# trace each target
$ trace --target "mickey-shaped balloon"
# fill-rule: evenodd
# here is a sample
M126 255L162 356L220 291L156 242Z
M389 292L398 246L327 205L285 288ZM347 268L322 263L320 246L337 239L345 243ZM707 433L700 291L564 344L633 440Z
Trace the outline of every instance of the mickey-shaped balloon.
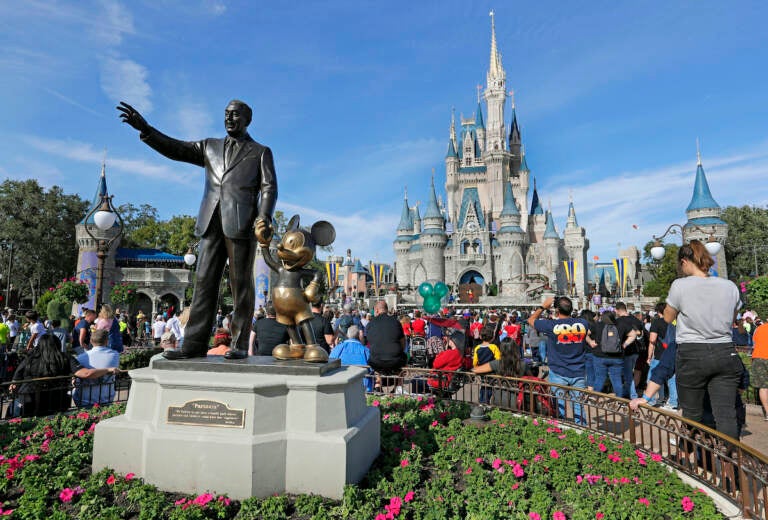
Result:
M335 239L335 229L328 221L317 221L309 231L299 227L299 215L294 215L290 220L286 231L277 247L278 263L269 250L269 244L260 243L266 264L278 275L277 281L272 290L272 302L275 308L277 321L287 326L290 344L282 344L275 347L272 352L273 357L280 360L303 358L307 362L327 362L328 354L317 343L314 331L310 323L314 316L310 304L319 300L319 291L322 272L304 267L315 257L316 245L325 246L330 245Z
M434 283L434 287L430 282L423 282L418 286L418 291L424 300L423 303L423 307L426 312L430 314L436 313L440 310L441 304L441 300L448 294L449 289L445 283L441 281Z

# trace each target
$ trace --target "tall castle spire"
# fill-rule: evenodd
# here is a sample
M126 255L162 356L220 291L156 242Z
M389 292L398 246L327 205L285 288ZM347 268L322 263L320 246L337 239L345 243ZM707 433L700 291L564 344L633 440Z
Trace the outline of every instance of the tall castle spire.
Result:
M490 66L488 74L489 78L504 78L505 74L501 60L501 55L497 47L495 28L495 14L492 9L489 14L491 18L491 39L490 62Z
M702 164L701 154L697 138L697 169L693 193L691 201L686 210L688 212L695 210L711 209L720 208L718 204L714 199L711 193L705 173Z
M403 207L399 224L396 231L411 231L413 228L413 222L411 216L411 212L408 204L407 193L407 187L405 191L403 203Z

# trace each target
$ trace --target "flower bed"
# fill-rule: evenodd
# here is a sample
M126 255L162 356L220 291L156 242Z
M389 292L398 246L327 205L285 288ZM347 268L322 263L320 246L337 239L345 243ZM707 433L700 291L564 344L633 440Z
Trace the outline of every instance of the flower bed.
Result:
M164 493L131 474L119 475L107 470L91 475L90 468L94 425L101 419L123 413L123 404L44 419L16 419L0 425L0 472L0 514L13 518L148 519L309 519L489 519L493 518L550 519L700 519L723 518L704 491L688 487L662 464L662 458L596 436L559 428L556 422L514 417L507 413L492 411L490 422L480 426L464 424L470 410L464 404L403 397L379 400L370 396L369 403L382 409L382 453L360 485L346 487L342 501L333 501L315 496L276 496L239 502L211 492L195 496Z

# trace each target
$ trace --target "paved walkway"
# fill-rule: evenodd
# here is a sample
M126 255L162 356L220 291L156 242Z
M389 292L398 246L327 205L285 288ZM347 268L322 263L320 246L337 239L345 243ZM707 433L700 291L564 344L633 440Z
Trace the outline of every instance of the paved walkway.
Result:
M752 448L757 450L768 458L768 421L764 420L761 406L747 404L747 409L746 424L741 441Z

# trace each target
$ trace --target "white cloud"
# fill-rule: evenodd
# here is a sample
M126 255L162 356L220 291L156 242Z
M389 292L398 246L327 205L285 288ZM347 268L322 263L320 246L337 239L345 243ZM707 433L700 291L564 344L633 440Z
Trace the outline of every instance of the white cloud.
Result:
M120 45L125 34L134 34L133 16L121 3L114 0L99 0L102 10L92 27L94 37L101 44L113 47Z
M572 191L579 224L585 227L591 244L589 259L596 255L606 259L616 254L621 243L621 249L631 245L642 246L656 235L661 235L671 223L686 223L685 210L691 200L696 169L695 161L689 161L633 172L626 172L594 182L577 186ZM768 154L761 144L746 152L704 160L704 169L713 196L720 206L751 204L764 204L768 197L768 186L755 180L768 178ZM568 204L569 188L563 187L546 194L552 197L553 210L559 231L563 231Z
M216 15L221 15L225 13L227 9L227 7L223 0L203 0L202 3L203 9L208 13Z
M188 140L195 139L199 139L213 134L212 128L214 120L212 116L203 103L197 102L186 102L181 105L175 113L175 116L178 123L179 133L179 138Z
M46 162L24 156L18 156L14 158L14 165L8 170L0 169L0 174L5 178L24 180L33 179L38 181L41 186L50 188L55 185L60 185L64 178L63 174L59 168Z
M101 88L113 102L126 101L141 112L146 114L152 111L152 103L150 99L152 90L147 80L148 74L146 67L129 59L124 59L116 57L105 57L101 65Z
M100 165L104 156L104 151L96 149L92 144L69 140L60 140L43 138L35 136L24 136L22 139L33 148L52 155L76 161ZM110 155L107 159L107 168L127 173L171 183L181 183L187 185L198 185L198 179L188 175L181 174L166 165L158 165L147 161Z
M332 246L335 254L343 254L347 249L351 249L353 256L359 256L362 261L373 260L391 262L394 257L392 244L399 215L388 213L369 211L363 211L350 214L330 213L322 211L285 201L279 200L277 204L277 209L283 211L288 219L295 214L301 216L301 226L309 227L318 220L326 220L332 223L336 231L336 239Z

